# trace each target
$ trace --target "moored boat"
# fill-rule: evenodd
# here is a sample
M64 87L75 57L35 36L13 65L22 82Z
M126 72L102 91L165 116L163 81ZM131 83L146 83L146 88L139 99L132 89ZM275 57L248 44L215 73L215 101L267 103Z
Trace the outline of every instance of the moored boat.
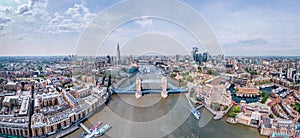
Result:
M99 133L97 134L101 136L105 134L103 133L105 133L110 129L113 127L109 124L107 124L105 125L98 130Z
M102 125L102 123L104 122L100 121L98 122L92 127L90 129L91 132L96 128Z
M191 109L191 111L196 118L196 119L200 119L200 113L195 109Z

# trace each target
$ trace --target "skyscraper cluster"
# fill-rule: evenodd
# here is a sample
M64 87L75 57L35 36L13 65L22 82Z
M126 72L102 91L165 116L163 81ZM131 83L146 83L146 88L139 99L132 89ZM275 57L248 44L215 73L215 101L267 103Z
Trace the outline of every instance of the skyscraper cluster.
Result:
M192 55L193 59L196 63L200 64L204 62L207 62L209 58L209 56L208 52L201 53L198 51L198 47L193 47L192 50Z

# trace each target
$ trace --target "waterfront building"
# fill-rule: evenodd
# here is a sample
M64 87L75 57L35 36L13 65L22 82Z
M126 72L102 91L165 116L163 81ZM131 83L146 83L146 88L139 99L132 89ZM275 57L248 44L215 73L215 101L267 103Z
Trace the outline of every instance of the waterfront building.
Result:
M246 82L246 86L244 87L237 87L237 92L235 92L235 95L239 97L256 97L260 95L259 90L253 86L253 85L249 80Z
M260 133L262 135L268 136L272 137L272 135L277 134L285 135L289 137L295 137L299 136L299 130L296 130L296 129L298 125L295 121L289 120L275 119L265 118L267 117L263 118L261 122Z
M253 79L252 82L257 85L266 83L270 83L271 82L271 78L269 77L261 77L260 75L260 77Z
M29 116L23 117L19 117L5 116L1 115L0 118L0 134L8 135L17 136L29 137Z
M89 116L98 108L104 104L100 95L95 94L97 95L91 95L86 97L77 105L76 106L52 115L49 115L45 116L41 113L37 113L33 114L31 122L32 136L33 137L49 136L54 134L60 131L68 128L72 125L74 124L74 125L79 121L80 121Z
M259 90L255 88L249 88L241 87L236 88L239 90L235 93L237 95L235 96L242 97L256 97L260 95L259 92Z
M226 89L225 85L218 85L214 86L209 84L205 84L207 85L199 86L197 91L198 91L197 95L203 99L207 107L209 108L215 112L219 112L219 111L223 113L225 109L231 106L232 104L232 100L230 92L226 91Z
M237 115L236 117L236 121L239 123L253 127L254 127L258 128L260 125L260 121L262 117L269 117L271 110L269 106L265 104L259 103L248 103L250 104L242 103L244 104L240 104L242 112Z

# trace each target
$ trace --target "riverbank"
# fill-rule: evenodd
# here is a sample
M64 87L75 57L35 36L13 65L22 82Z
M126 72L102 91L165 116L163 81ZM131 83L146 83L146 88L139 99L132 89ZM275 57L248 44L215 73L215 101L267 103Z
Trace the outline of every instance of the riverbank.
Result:
M103 136L104 138L113 137L124 137L124 138L137 136L142 137L188 137L229 137L231 138L248 137L254 138L261 137L256 129L237 124L233 125L226 122L226 119L223 118L219 120L213 120L210 112L204 108L199 110L203 113L204 121L198 120L190 113L188 105L186 103L186 99L183 94L174 94L165 99L161 99L147 107L143 107L133 106L123 101L122 99L132 99L132 101L139 105L144 105L143 98L152 99L160 98L160 95L146 95L137 101L133 95L113 95L108 106L104 106L103 109L99 110L91 117L83 122L88 127L92 127L96 122L101 121L109 122L113 126L111 130ZM78 138L84 130L80 128L65 137ZM159 121L160 118L165 117L169 114L173 116L165 121ZM183 105L178 108L174 106L177 104ZM153 121L158 124L151 125Z
M102 108L103 108L103 105L104 107L106 101L102 101L100 105L94 110L88 114L83 118L77 121L68 128L67 128L63 130L58 130L60 131L48 137L53 137L58 138L66 136L72 133L78 129L79 129L79 123L83 122L92 116Z

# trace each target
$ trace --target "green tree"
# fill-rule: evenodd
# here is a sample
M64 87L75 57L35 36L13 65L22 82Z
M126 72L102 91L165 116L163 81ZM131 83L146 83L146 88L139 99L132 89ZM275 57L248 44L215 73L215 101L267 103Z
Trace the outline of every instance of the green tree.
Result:
M220 109L220 105L219 104L215 104L213 105L214 111L219 111Z
M198 68L197 72L201 73L202 71L202 69L199 65Z
M252 75L257 75L257 71L255 70L254 71L250 71L248 72Z
M228 106L225 106L223 110L224 111L226 111L228 108Z
M275 115L271 114L268 116L272 119L275 117L273 116Z
M42 66L38 66L38 70L41 71L43 70Z
M170 76L173 78L174 78L178 75L176 73L172 73Z
M233 108L233 112L236 113L240 113L241 111L240 110L240 106L234 106Z
M187 81L192 82L195 80L191 77L193 76L188 76L187 79Z
M64 75L67 77L72 77L72 73L68 73Z
M235 118L236 116L237 115L233 112L232 111L229 115L230 118Z
M296 104L292 105L293 109L297 111L298 112L300 112L300 104L298 103L294 103Z

